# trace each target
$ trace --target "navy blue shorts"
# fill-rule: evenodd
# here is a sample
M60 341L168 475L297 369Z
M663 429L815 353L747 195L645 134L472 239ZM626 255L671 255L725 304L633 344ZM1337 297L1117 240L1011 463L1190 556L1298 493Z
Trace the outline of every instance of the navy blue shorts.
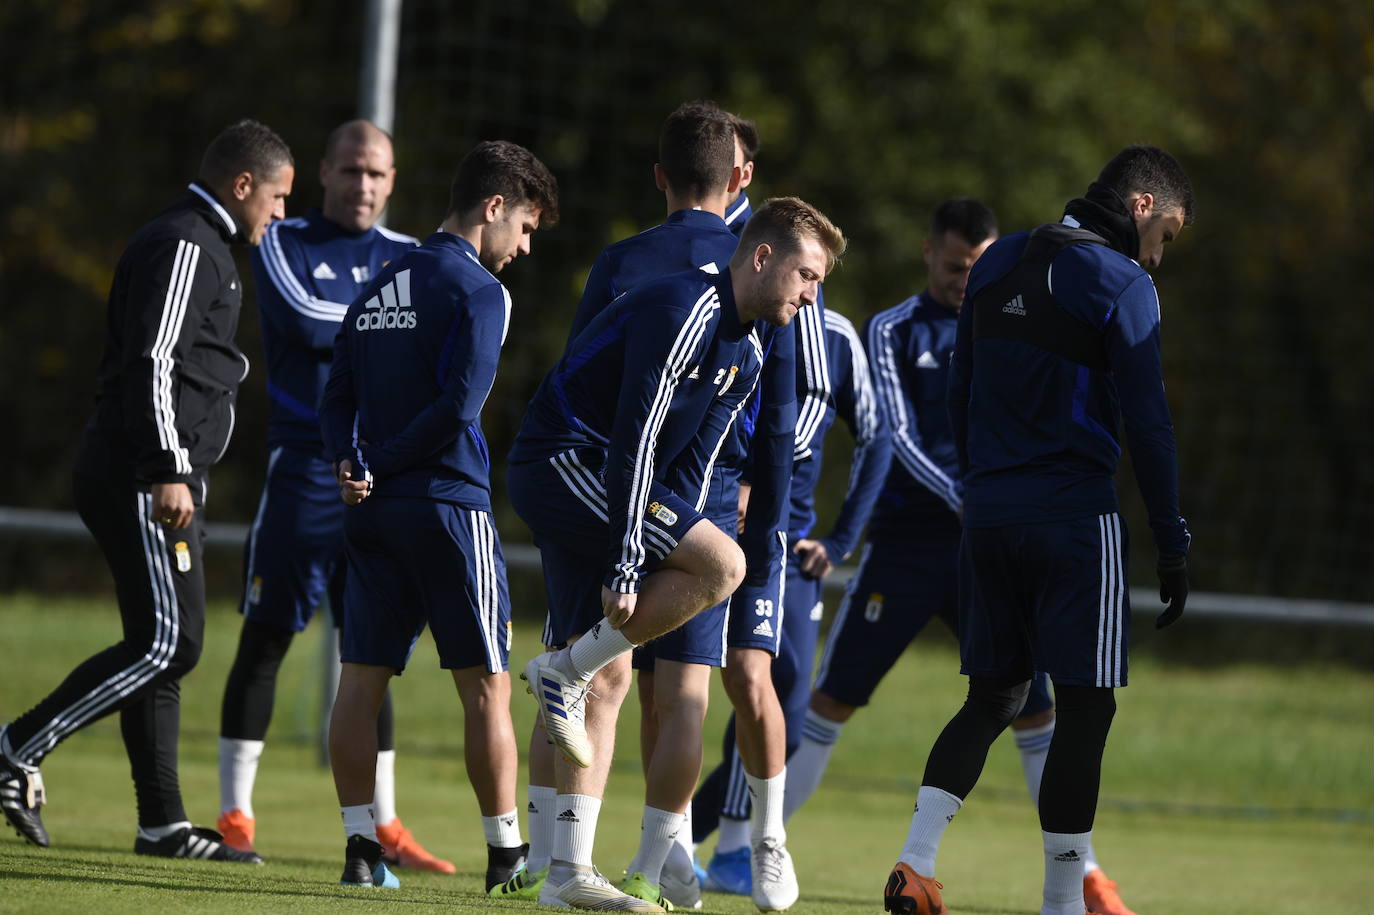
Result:
M632 658L632 669L652 672L658 659L718 667L724 666L726 651L726 623L730 600L728 599L701 612L677 628L635 649ZM731 539L735 539L736 517L732 515L727 518L721 517L710 520Z
M822 580L802 576L794 554L789 552L785 590L785 611L780 649L772 665L772 678L787 725L787 744L789 751L799 744L810 693L811 675L815 665L816 647L823 615Z
M965 530L961 551L962 574L973 582L961 614L961 648L964 674L994 677L1029 675L1032 670L1045 671L1056 684L1102 687L1126 686L1129 616L1127 580L1127 533L1117 513L1074 520Z
M270 452L266 479L257 512L245 548L245 588L240 610L247 618L295 632L303 631L327 593L337 618L342 598L345 566L343 522L345 509L331 464L313 453L279 446Z
M785 534L778 531L782 549L779 561L769 569L767 580L759 585L743 585L730 597L726 623L726 640L729 648L754 648L778 655L787 608L786 597L786 579L787 551Z
M490 513L430 499L375 497L345 511L345 521L349 573L345 591L341 657L342 661L403 669L418 638L428 624L444 670L482 667L492 674L506 670L511 641L510 605L504 559Z
M507 490L513 507L530 528L540 551L549 610L544 636L545 645L562 645L604 618L600 592L608 569L609 531L604 483L592 467L599 458L593 451L568 450L546 461L509 465ZM643 522L644 543L647 557L643 570L646 574L677 547L678 541L704 517L691 505L658 481L652 482Z

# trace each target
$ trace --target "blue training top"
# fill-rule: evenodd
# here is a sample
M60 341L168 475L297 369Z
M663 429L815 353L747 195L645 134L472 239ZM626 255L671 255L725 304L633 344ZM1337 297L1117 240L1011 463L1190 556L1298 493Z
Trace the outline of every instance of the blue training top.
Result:
M966 304L960 316L949 394L950 417L964 475L964 525L978 527L1072 519L1116 511L1117 498L1113 481L1121 451L1118 435L1122 420L1158 550L1186 554L1189 536L1178 508L1177 460L1172 424L1163 387L1159 336L1160 308L1151 276L1131 258L1103 244L1078 244L1058 251L1043 278L1053 301L1073 319L1100 335L1105 372L1022 340L991 336L973 339L973 309ZM1016 268L1031 236L1022 232L999 240L982 255L972 269L965 303ZM1025 314L1024 306L1012 299L1001 307L1009 315Z
M718 274L694 269L641 284L600 312L568 346L558 363L546 374L527 409L510 454L512 464L544 461L573 448L594 471L599 460L607 496L609 529L607 588L623 593L638 592L645 558L642 522L652 480L663 480L676 458L720 423L709 418L738 408L728 392L740 385L747 391L756 384L763 353L753 324L739 321L728 268Z
M439 230L420 246L386 267L349 308L338 336L322 412L322 425L328 452L335 461L348 458L374 476L374 497L397 496L431 498L481 510L490 510L489 457L480 425L480 411L490 391L510 319L511 299L505 287L479 263L474 245L455 235Z
M882 488L891 458L891 437L876 398L865 351L851 322L835 311L824 312L826 360L833 395L813 433L807 456L797 461L793 469L788 530L791 541L810 536L816 520L814 493L822 467L824 440L837 415L844 420L853 435L854 447L848 486L841 508L829 534L820 538L833 561L838 562L851 555Z
M362 233L349 232L313 209L306 216L272 222L259 246L251 250L251 260L268 373L267 388L270 404L268 438L269 446L287 445L322 454L319 411L333 353L333 343L348 306L389 261L400 257L420 243L415 238L375 226Z

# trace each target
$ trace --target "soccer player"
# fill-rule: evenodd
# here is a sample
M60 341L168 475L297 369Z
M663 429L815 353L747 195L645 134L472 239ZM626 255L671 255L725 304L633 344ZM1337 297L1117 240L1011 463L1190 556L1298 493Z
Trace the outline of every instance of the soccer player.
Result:
M788 555L780 649L770 671L786 723L787 787L783 809L784 819L793 811L792 786L796 776L792 756L800 742L823 607L821 588L835 564L851 555L885 479L893 445L875 396L868 361L858 334L845 316L827 308L825 312L825 346L820 352L833 395L809 432L803 456L794 464L788 522ZM727 726L724 761L706 778L693 800L693 840L700 843L720 823L721 837L709 866L707 889L751 895L749 828L752 809L745 773L733 741L734 720ZM848 425L855 443L847 492L833 526L825 537L815 537L814 492L819 479L825 438L837 415ZM803 345L804 360L809 356L817 348Z
M558 763L554 857L539 897L544 904L659 911L657 904L621 894L591 866L591 846L613 745L615 721L629 682L624 676L602 682L597 672L625 657L633 647L669 632L730 594L745 576L743 554L730 538L664 482L664 472L684 453L712 452L729 426L707 421L738 403L722 397L738 384L750 387L763 354L754 326L761 321L781 327L814 301L816 286L843 249L843 236L818 211L796 198L781 198L762 209L726 268L717 273L696 270L645 283L614 301L577 336L534 397L511 455L510 488L513 505L531 527L542 555L550 607L548 644L572 643L533 659L525 668L545 728L572 766ZM681 812L663 825L681 827Z
M377 714L390 679L400 673L426 624L432 632L442 667L451 671L465 714L464 753L489 849L487 887L508 879L524 861L514 797L518 755L509 710L510 609L502 553L491 518L488 452L479 421L511 319L511 299L495 275L519 255L529 253L531 232L557 221L558 191L554 177L532 153L510 142L490 141L477 145L459 164L444 222L421 246L387 265L348 309L337 339L321 417L325 444L336 460L344 502L348 568L344 604L340 683L330 727L331 758L347 842L343 884L396 885L382 860L374 814Z
M223 130L206 149L197 178L184 195L134 236L119 263L109 298L95 412L84 432L74 472L75 504L113 572L124 639L78 665L50 695L0 730L0 803L9 822L34 845L50 844L39 810L46 797L38 765L64 738L117 710L133 776L138 812L137 854L260 863L258 855L231 848L216 831L192 826L184 809L177 775L180 681L199 659L204 629L203 514L207 496L207 472L225 450L232 430L234 398L248 364L234 343L242 292L230 246L260 243L272 219L282 217L295 172L289 148L269 127L246 119Z
M1132 145L1110 160L1084 197L1069 202L1062 221L1007 237L989 248L973 268L958 323L949 390L950 421L964 488L961 563L960 635L963 672L969 676L968 698L934 744L928 759L906 843L883 891L886 911L917 913L946 912L934 874L939 841L979 777L989 746L1023 706L1034 671L1046 671L1056 686L1057 718L1038 798L1046 867L1041 915L1081 915L1085 911L1083 859L1090 845L1104 748L1115 706L1113 688L1126 685L1128 608L1125 541L1113 484L1122 420L1158 552L1162 599L1169 603L1155 625L1168 626L1182 614L1187 594L1186 556L1190 538L1179 509L1174 433L1162 384L1158 300L1149 273L1160 265L1164 248L1193 218L1193 189L1177 160L1159 148Z
M659 159L654 168L655 183L666 199L666 223L611 245L599 255L590 272L568 337L571 342L618 296L654 278L699 268L718 272L728 264L738 242L723 220L726 201L736 192L739 173L732 166L735 143L730 115L710 103L689 101L667 116L660 132ZM677 807L677 795L690 795L701 765L690 766L691 755L700 753L702 720L709 684L707 664L719 665L724 608L717 613L701 614L653 645L664 662L666 714L672 719L677 752L660 760L661 776L650 770L652 743L645 752L647 791L644 838L649 843L662 832L656 825L665 815L681 813L681 808L665 812L663 806ZM536 899L551 857L555 815L554 752L537 726L530 741L530 855L527 869L492 891L492 895ZM650 863L631 868L624 884L636 895L657 901L657 867ZM601 672L602 681L628 677L628 659ZM651 691L645 695L646 718L652 717L654 699ZM743 389L739 377L731 386L732 394ZM656 785L655 778L670 780L667 785Z
M419 243L379 224L396 180L390 135L363 119L342 124L329 135L319 173L323 205L301 217L274 223L251 256L269 378L268 469L264 489L245 550L244 620L237 652L227 680L222 704L219 755L221 812L217 826L229 846L253 851L255 826L252 792L272 712L277 674L296 633L302 632L326 594L336 623L341 620L344 572L343 511L333 468L321 438L318 411L337 333L347 307L381 269ZM418 844L396 815L392 702L388 691L378 722L378 754L375 802L378 834L390 861L406 867L454 873L454 864L434 857Z

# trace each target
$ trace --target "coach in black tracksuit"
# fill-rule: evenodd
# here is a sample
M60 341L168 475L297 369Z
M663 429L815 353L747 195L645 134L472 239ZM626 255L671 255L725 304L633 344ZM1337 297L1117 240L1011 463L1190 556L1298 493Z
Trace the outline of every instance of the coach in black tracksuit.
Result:
M136 233L117 268L109 299L95 413L85 428L74 473L75 504L113 571L124 639L84 661L46 698L0 731L0 804L12 826L36 845L49 844L38 810L44 800L38 764L59 742L118 709L137 798L139 829L136 853L240 861L261 860L220 844L218 834L190 826L183 806L177 776L180 678L199 660L204 627L203 522L207 470L223 454L232 431L234 398L249 365L234 343L242 292L230 245L258 243L272 218L281 218L294 175L289 148L268 127L245 119L224 130L207 149L199 177L173 205Z

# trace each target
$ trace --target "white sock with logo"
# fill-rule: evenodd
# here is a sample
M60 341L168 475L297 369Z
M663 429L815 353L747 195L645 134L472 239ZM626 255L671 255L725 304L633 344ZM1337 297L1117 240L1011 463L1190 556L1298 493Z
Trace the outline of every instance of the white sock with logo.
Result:
M1045 877L1041 915L1081 915L1084 911L1083 886L1084 871L1082 862L1084 853L1091 842L1091 831L1079 834L1050 833L1042 831L1045 861Z
M919 788L916 808L912 817L907 839L898 861L908 863L920 876L935 877L935 865L939 844L947 827L962 806L963 800L941 789L924 785Z
M552 859L574 865L591 866L596 827L602 803L600 799L580 794L557 794L555 806L556 810Z
M571 673L581 680L590 680L595 673L620 655L630 651L635 647L619 630L611 628L610 624L604 620L599 622L580 638L566 649L567 666L559 665L567 673Z
M219 742L219 774L221 801L221 813L226 814L235 809L241 810L246 817L253 818L252 795L256 774L265 743L260 740L248 740L220 737Z
M675 842L684 825L685 818L683 814L663 810L646 805L643 814L641 838L638 851L628 869L628 874L642 873L651 884L658 886L661 882L661 873L671 847Z
M482 815L481 820L486 843L490 846L498 848L512 848L522 845L518 820L518 813L514 807L509 812L490 817Z
M787 762L788 780L783 815L786 822L806 802L819 786L835 744L845 723L832 721L809 708L806 713L801 742Z
M553 837L555 827L557 788L530 784L528 791L528 806L527 810L530 847L527 860L527 868L530 873L535 873L548 867L552 856Z
M781 771L771 778L761 778L745 773L751 799L751 847L767 837L781 844L785 843L786 831L783 822L783 812L787 774L785 765Z
M749 847L750 837L750 821L721 816L718 825L718 839L715 854L723 854Z
M364 805L341 806L340 810L343 823L343 827L346 838L356 835L360 835L377 843L376 824L373 808L371 804Z
M380 750L377 755L374 788L374 810L377 824L388 825L397 819L395 792L395 766L396 750Z

